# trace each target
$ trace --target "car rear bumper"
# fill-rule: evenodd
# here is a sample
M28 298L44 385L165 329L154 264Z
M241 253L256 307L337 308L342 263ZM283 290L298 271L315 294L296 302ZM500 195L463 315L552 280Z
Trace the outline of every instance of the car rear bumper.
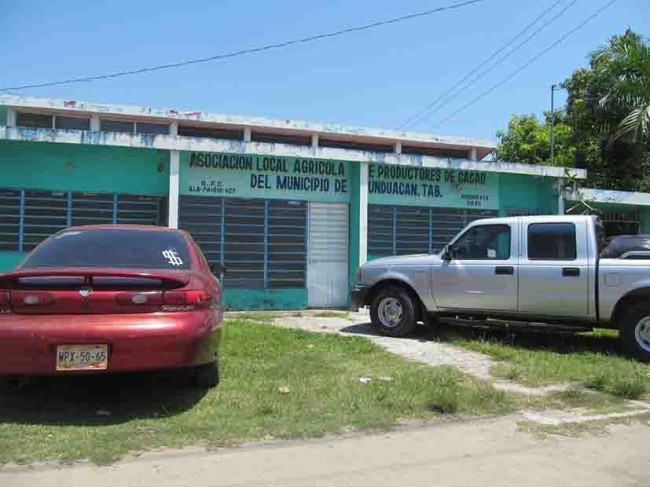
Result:
M366 305L366 298L370 289L370 286L356 285L351 289L350 294L351 309L354 311L358 311L358 310Z
M0 375L32 375L69 374L78 372L57 372L56 367L56 348L61 345L108 344L108 369L99 372L116 372L163 369L197 365L215 361L221 334L222 310L211 309L198 311L118 315L22 315L14 314L0 315Z

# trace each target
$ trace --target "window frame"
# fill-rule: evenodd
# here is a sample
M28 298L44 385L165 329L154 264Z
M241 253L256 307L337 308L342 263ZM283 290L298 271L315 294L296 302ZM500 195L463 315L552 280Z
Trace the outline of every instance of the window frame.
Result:
M457 237L449 246L449 247L453 254L453 260L458 261L483 261L487 262L504 261L510 260L513 256L513 226L506 223L483 223L474 225L469 228ZM498 258L500 257L491 258L487 257L483 258L465 258L457 257L453 251L458 242L471 232L472 232L481 227L503 227L508 229L508 254L506 258Z
M578 228L574 222L532 222L527 224L526 229L526 260L534 262L573 262L578 260L578 238L577 240ZM531 227L535 226L570 226L573 231L573 248L574 252L572 258L558 258L556 257L550 258L530 257L531 249L531 244L530 235Z

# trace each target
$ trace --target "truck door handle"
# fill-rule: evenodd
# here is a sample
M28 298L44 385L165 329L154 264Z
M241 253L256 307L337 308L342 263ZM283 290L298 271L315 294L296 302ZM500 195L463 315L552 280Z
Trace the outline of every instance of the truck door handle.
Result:
M580 269L576 267L564 267L562 270L562 276L565 277L579 277L580 275Z
M498 275L513 275L514 273L514 267L512 266L496 266L495 269L495 274Z

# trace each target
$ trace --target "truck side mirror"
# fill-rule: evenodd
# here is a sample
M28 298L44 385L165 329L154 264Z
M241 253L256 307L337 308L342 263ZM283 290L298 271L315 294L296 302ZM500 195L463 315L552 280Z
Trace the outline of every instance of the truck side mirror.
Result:
M442 255L441 253L441 258L446 261L450 261L453 260L453 252L451 248L452 247L446 246L443 250Z

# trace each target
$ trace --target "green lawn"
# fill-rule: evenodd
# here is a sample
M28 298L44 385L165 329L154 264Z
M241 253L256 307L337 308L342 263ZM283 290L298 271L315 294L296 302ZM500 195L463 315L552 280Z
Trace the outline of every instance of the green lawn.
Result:
M488 384L471 379L448 367L434 368L406 361L382 350L361 337L345 337L284 329L240 319L227 322L222 351L222 384L208 392L185 387L182 375L154 374L105 377L85 377L37 380L20 389L0 394L0 463L42 460L68 461L87 458L97 463L107 463L129 452L139 452L163 447L230 445L246 440L316 436L348 429L385 428L401 420L432 419L446 413L479 414L508 412L517 408L519 398L495 390ZM358 379L366 377L372 379L365 383Z
M536 386L554 383L575 383L591 389L630 399L640 398L650 391L650 364L641 363L622 356L617 351L616 332L609 330L597 330L593 333L570 336L557 334L513 333L507 335L501 332L482 332L461 330L452 333L447 339L458 345L492 356L504 363L494 367L492 371L494 375L512 380L527 385Z

